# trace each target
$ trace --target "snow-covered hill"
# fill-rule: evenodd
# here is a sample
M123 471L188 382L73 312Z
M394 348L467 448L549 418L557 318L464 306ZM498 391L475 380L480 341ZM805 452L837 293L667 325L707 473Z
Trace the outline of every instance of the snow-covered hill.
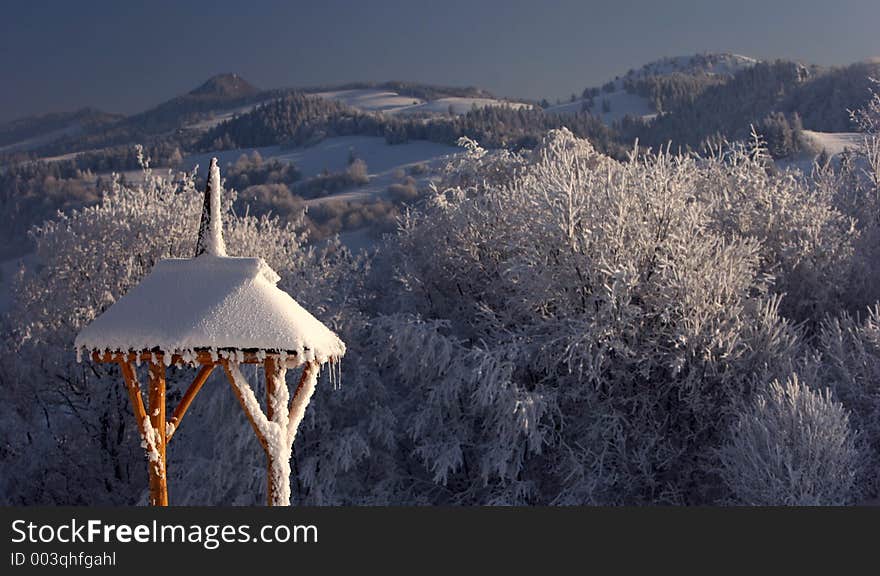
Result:
M429 180L435 177L438 171L456 156L463 153L461 149L427 141L412 141L403 144L389 145L382 137L356 136L327 138L314 146L283 149L277 146L229 150L189 156L184 159L182 167L190 171L197 163L203 171L209 164L210 156L217 156L222 166L233 163L243 154L250 154L256 150L266 160L273 159L294 163L304 179L312 178L324 172L339 172L345 170L352 154L366 163L370 182L361 186L345 189L330 195L309 199L304 203L311 208L334 201L365 203L388 199L390 185L398 181L399 175L403 173L414 173L408 169L418 164L422 169L414 177L419 187L425 186ZM355 251L370 247L376 242L376 234L367 227L341 232L340 238L344 245ZM139 176L138 172L125 173L128 180L135 181Z
M352 89L313 93L317 96L338 101L346 105L360 110L372 112L380 112L388 114L445 114L451 111L455 114L466 114L474 107L507 106L517 108L531 106L520 102L509 102L501 99L478 97L445 97L427 101L417 98L400 94L393 91L378 89Z
M591 104L590 99L580 99L547 108L545 112L557 114L573 114L583 111L587 111L601 119L604 123L609 124L620 120L628 115L645 119L650 119L656 116L656 110L648 99L636 94L630 94L621 88L607 93L603 93L593 99Z
M628 82L642 78L675 74L724 76L731 77L740 71L755 65L760 61L749 57L728 53L701 54L663 58L649 63L637 69L630 70L622 77L615 78L593 98L582 98L547 108L546 112L560 114L572 114L583 111L587 111L600 118L607 124L618 121L628 115L648 120L654 117L657 112L652 103L645 97L627 92L625 87Z
M759 60L746 56L729 53L707 53L663 58L653 61L627 73L623 78L642 78L652 76L662 76L676 73L692 75L703 74L732 76L740 71L755 65Z

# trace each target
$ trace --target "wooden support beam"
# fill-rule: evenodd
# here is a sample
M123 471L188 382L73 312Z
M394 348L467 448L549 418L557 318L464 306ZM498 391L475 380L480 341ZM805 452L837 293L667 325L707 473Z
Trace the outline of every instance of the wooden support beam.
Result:
M195 378L184 394L177 406L169 422L170 426L167 430L167 437L166 441L170 441L180 426L183 417L189 408L192 402L212 372L215 366L214 364L205 364L202 365Z
M147 418L140 389L134 368L128 361L120 361L119 362L131 403L138 430L142 439L146 439L146 433L145 422Z
M304 386L307 380L310 375L310 371L317 368L312 363L308 363L303 366L303 370L299 381L296 389L292 397L295 398L300 393Z
M295 434L298 423L295 414L298 403L298 397L302 394L306 383L311 375L311 371L319 369L317 365L310 362L304 365L302 371L301 376L296 389L291 399L289 407L288 424L287 434L292 438Z
M201 366L195 378L182 397L170 420L166 420L166 368L163 353L151 350L138 353L104 352L92 352L94 362L114 362L120 365L139 431L147 450L150 478L150 505L168 506L167 473L167 443L179 427L183 417L216 365L220 364L267 457L267 498L269 506L289 504L289 488L283 483L279 458L290 458L290 445L313 388L314 381L310 382L319 366L315 361L304 364L298 385L288 406L278 406L276 401L288 395L276 395L280 386L287 386L283 376L284 369L302 365L293 353L283 362L278 354L247 351L237 356L236 363L263 363L267 387L266 414L260 409L252 391L246 383L239 387L229 364L230 360L220 357L215 360L209 352L200 350L195 359ZM134 365L136 361L149 362L149 412L145 409ZM270 450L266 434L278 432L284 444L281 448ZM172 355L172 363L182 362L181 356ZM282 431L272 427L282 426Z
M150 505L167 506L167 495L164 412L165 383L164 364L150 365L149 400L150 414L146 412L135 368L127 359L120 358L119 363L130 399L140 436L147 450L150 485ZM162 424L158 425L160 416ZM158 414L153 416L158 409Z
M256 422L255 417L250 411L246 402L241 392L236 384L233 376L229 368L227 361L221 361L225 373L229 381L234 393L247 417L261 445L266 453L267 455L269 453L267 440L260 430Z
M168 500L166 454L166 391L165 366L160 357L158 362L149 364L149 417L153 432L153 437L158 458L155 454L151 456L150 469L150 503L154 506L168 506Z
M273 399L279 386L286 386L286 382L280 378L280 370L275 358L271 356L267 356L264 362L264 367L266 383L266 417L272 423L276 417L275 405ZM272 460L278 456L267 449L267 505L271 506L275 505L278 492L275 475L273 471L276 463ZM288 407L285 406L278 409L285 409Z

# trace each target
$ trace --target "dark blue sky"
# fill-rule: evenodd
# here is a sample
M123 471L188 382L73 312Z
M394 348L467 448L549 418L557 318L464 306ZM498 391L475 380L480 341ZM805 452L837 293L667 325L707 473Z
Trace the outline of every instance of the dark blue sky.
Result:
M66 1L4 0L0 20L0 120L91 105L113 112L136 112L194 87L216 72L237 72L261 88L363 80L409 80L451 85L479 85L500 95L555 99L603 82L620 73L658 57L710 51L730 51L760 58L789 58L817 64L844 64L880 54L880 0L682 0L522 1L398 0L234 1Z

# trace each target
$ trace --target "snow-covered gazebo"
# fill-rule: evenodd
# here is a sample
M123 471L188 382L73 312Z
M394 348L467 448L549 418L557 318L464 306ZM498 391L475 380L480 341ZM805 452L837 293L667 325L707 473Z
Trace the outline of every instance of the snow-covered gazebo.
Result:
M227 257L222 233L219 166L215 157L211 163L194 259L162 259L150 273L136 286L81 331L75 340L77 354L88 353L95 362L119 363L149 462L150 504L167 506L166 448L199 391L217 365L223 369L266 454L268 462L268 505L290 505L290 457L296 432L315 387L321 364L337 362L345 354L344 342L276 285L280 278L262 258ZM200 368L170 417L166 419L166 367L183 363ZM267 394L265 413L239 367L241 363L264 365ZM137 374L137 365L148 364L148 405L145 409ZM286 369L302 367L302 375L291 400L285 379Z

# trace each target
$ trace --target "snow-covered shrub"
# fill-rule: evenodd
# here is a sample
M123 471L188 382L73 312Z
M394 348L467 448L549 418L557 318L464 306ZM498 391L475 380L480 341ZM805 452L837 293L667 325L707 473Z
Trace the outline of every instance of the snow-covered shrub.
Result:
M874 304L861 319L848 314L827 319L820 332L819 350L822 355L822 378L832 389L837 397L851 411L853 424L860 431L864 445L862 474L860 479L865 493L869 496L880 493L880 304Z
M754 399L741 413L732 428L729 440L720 451L721 474L736 503L748 505L841 505L853 503L859 459L854 433L849 424L849 414L843 405L833 399L830 390L816 391L803 383L794 374L783 383L774 380L766 391L758 393Z

